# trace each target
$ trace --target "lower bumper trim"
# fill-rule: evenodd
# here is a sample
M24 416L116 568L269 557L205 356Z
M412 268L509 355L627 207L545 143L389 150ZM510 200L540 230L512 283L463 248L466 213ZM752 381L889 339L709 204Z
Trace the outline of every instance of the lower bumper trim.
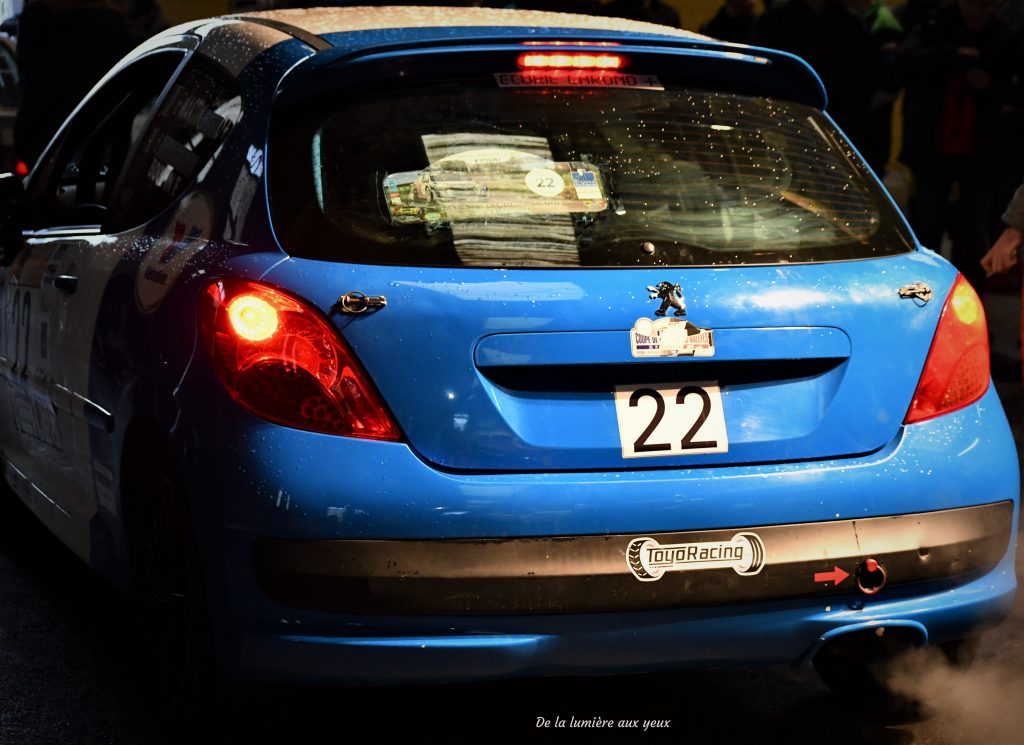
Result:
M258 539L253 556L257 581L272 600L288 607L334 612L410 615L515 614L574 613L657 609L836 594L857 589L851 576L868 557L884 564L889 579L883 593L904 584L980 573L994 567L1007 551L1012 531L1013 503L1008 501L966 508L851 520L651 534L467 540L310 540Z

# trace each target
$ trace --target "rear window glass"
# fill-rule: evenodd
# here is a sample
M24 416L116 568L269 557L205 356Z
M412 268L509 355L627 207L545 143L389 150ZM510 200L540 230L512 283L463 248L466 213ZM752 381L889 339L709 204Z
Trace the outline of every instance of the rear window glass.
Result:
M481 80L348 92L308 106L276 112L267 164L275 226L287 252L299 256L356 263L489 267L547 267L676 266L826 261L905 253L912 245L899 218L865 167L822 114L802 104L729 93L657 85L653 88L512 88Z

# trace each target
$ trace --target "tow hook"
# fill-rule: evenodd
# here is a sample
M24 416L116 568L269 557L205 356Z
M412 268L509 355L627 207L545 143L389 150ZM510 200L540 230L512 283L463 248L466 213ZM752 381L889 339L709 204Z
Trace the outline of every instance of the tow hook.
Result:
M858 564L855 574L857 585L862 592L866 594L874 594L880 591L886 583L887 579L887 573L883 565L874 558L869 558Z

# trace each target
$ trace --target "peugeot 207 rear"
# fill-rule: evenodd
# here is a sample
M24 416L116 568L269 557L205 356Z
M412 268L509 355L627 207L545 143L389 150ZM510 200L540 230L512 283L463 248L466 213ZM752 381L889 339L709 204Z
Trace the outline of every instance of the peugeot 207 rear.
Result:
M956 641L1004 615L1015 584L1010 566L1016 491L1016 459L989 380L987 334L978 296L946 262L920 249L877 182L821 109L821 89L809 72L781 54L711 50L675 41L555 32L441 46L415 40L394 49L311 57L282 80L271 121L267 177L274 232L288 257L261 280L296 293L327 315L359 364L358 379L401 442L346 441L278 431L251 466L266 480L311 441L333 466L294 474L288 492L299 537L280 529L280 511L239 521L253 550L254 584L273 605L306 615L303 628L243 636L242 649L294 660L305 675L334 676L312 661L319 653L359 680L406 676L404 649L426 650L412 675L427 678L634 669L666 664L808 660L831 638L891 625L913 643ZM326 619L357 619L359 634ZM756 643L737 642L756 628Z
M821 83L801 61L779 52L721 44L655 26L574 16L459 9L365 9L261 14L222 22L217 32L267 46L246 64L231 60L242 91L240 119L182 206L201 190L216 204L202 245L148 323L160 324L165 386L143 387L154 436L176 455L223 673L307 682L440 680L734 663L818 663L828 679L837 655L883 628L907 644L956 644L1004 618L1013 599L1018 473L1012 438L989 376L987 330L979 297L946 261L918 246L891 200L827 115ZM123 419L137 403L113 403L107 409ZM111 470L131 445L110 445Z

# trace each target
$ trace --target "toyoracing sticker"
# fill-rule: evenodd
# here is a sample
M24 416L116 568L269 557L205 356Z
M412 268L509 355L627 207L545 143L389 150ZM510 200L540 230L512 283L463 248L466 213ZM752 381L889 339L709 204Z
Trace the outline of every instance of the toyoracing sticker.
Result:
M652 582L661 578L666 572L730 568L743 577L757 575L764 567L766 554L763 541L756 533L742 531L727 541L683 543L661 545L654 538L644 537L631 540L627 549L627 565L634 576L641 582Z

